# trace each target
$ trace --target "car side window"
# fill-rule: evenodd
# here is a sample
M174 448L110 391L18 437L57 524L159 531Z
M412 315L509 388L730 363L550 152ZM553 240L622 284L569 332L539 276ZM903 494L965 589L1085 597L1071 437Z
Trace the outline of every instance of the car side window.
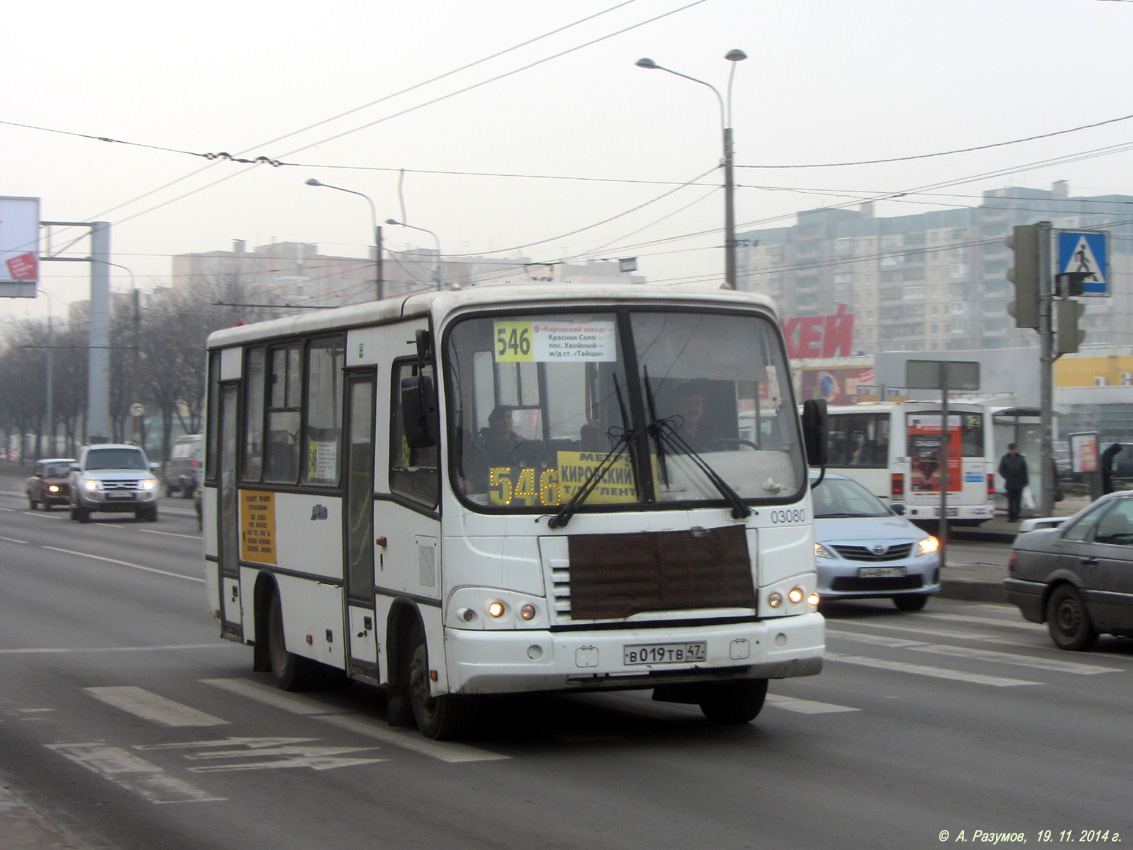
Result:
M1128 498L1117 501L1113 508L1100 519L1095 536L1095 542L1107 544L1129 546L1133 545L1133 503Z
M1074 542L1082 542L1087 538L1105 512L1107 505L1102 505L1094 508L1073 523L1065 525L1062 535L1062 539Z

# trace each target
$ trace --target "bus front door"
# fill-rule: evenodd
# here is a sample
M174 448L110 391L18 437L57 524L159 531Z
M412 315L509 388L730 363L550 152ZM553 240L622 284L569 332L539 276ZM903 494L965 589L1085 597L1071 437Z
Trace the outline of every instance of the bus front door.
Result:
M375 377L372 371L349 375L348 380L348 408L347 413L344 502L344 541L347 562L344 571L347 611L348 672L353 676L378 681L378 636L375 617L373 496L374 490L374 421Z

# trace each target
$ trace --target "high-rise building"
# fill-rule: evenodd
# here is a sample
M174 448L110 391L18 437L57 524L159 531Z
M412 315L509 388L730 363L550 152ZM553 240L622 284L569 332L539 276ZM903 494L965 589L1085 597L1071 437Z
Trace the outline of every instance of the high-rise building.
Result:
M738 288L774 296L784 319L835 314L841 304L854 318L853 353L922 352L1029 347L1037 342L1034 330L1017 328L1006 307L1015 294L1005 275L1013 257L1004 240L1014 225L1050 220L1054 229L1104 229L1110 233L1110 298L1084 298L1087 308L1081 324L1086 331L1085 346L1133 344L1133 297L1129 285L1133 262L1133 196L1069 197L1068 185L1061 180L1049 190L1006 188L985 192L979 207L948 209L895 217L876 217L871 203L856 209L828 208L799 212L795 225L739 233Z

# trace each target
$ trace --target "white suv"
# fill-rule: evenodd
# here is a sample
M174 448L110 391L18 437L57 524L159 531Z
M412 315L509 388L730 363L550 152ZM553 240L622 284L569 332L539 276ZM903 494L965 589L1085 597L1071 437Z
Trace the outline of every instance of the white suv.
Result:
M150 464L143 450L139 446L107 443L87 446L82 449L76 463L71 465L70 484L70 518L84 523L89 522L91 512L133 512L138 520L157 521L157 481L154 475L156 464Z

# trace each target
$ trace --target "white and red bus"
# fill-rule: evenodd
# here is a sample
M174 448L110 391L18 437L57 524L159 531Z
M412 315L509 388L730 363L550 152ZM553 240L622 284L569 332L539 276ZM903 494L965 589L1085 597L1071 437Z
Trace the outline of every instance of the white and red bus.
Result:
M417 726L430 738L451 737L467 725L484 694L652 689L654 699L695 704L712 721L741 724L757 716L770 679L817 674L823 665L824 625L817 604L807 460L782 332L771 302L761 296L716 289L593 286L553 287L504 285L408 296L218 331L208 339L208 404L203 504L208 606L225 638L253 646L253 669L271 672L286 690L311 686L329 669L386 689L390 723ZM822 411L812 403L806 437L816 446ZM760 433L741 432L742 422L769 423Z
M939 520L941 500L941 403L909 401L896 403L862 403L828 408L829 445L828 470L857 480L882 499L905 505L905 516L916 521ZM949 401L948 408L947 449L948 489L946 504L949 519L959 524L978 524L994 517L994 449L990 414L982 404Z

